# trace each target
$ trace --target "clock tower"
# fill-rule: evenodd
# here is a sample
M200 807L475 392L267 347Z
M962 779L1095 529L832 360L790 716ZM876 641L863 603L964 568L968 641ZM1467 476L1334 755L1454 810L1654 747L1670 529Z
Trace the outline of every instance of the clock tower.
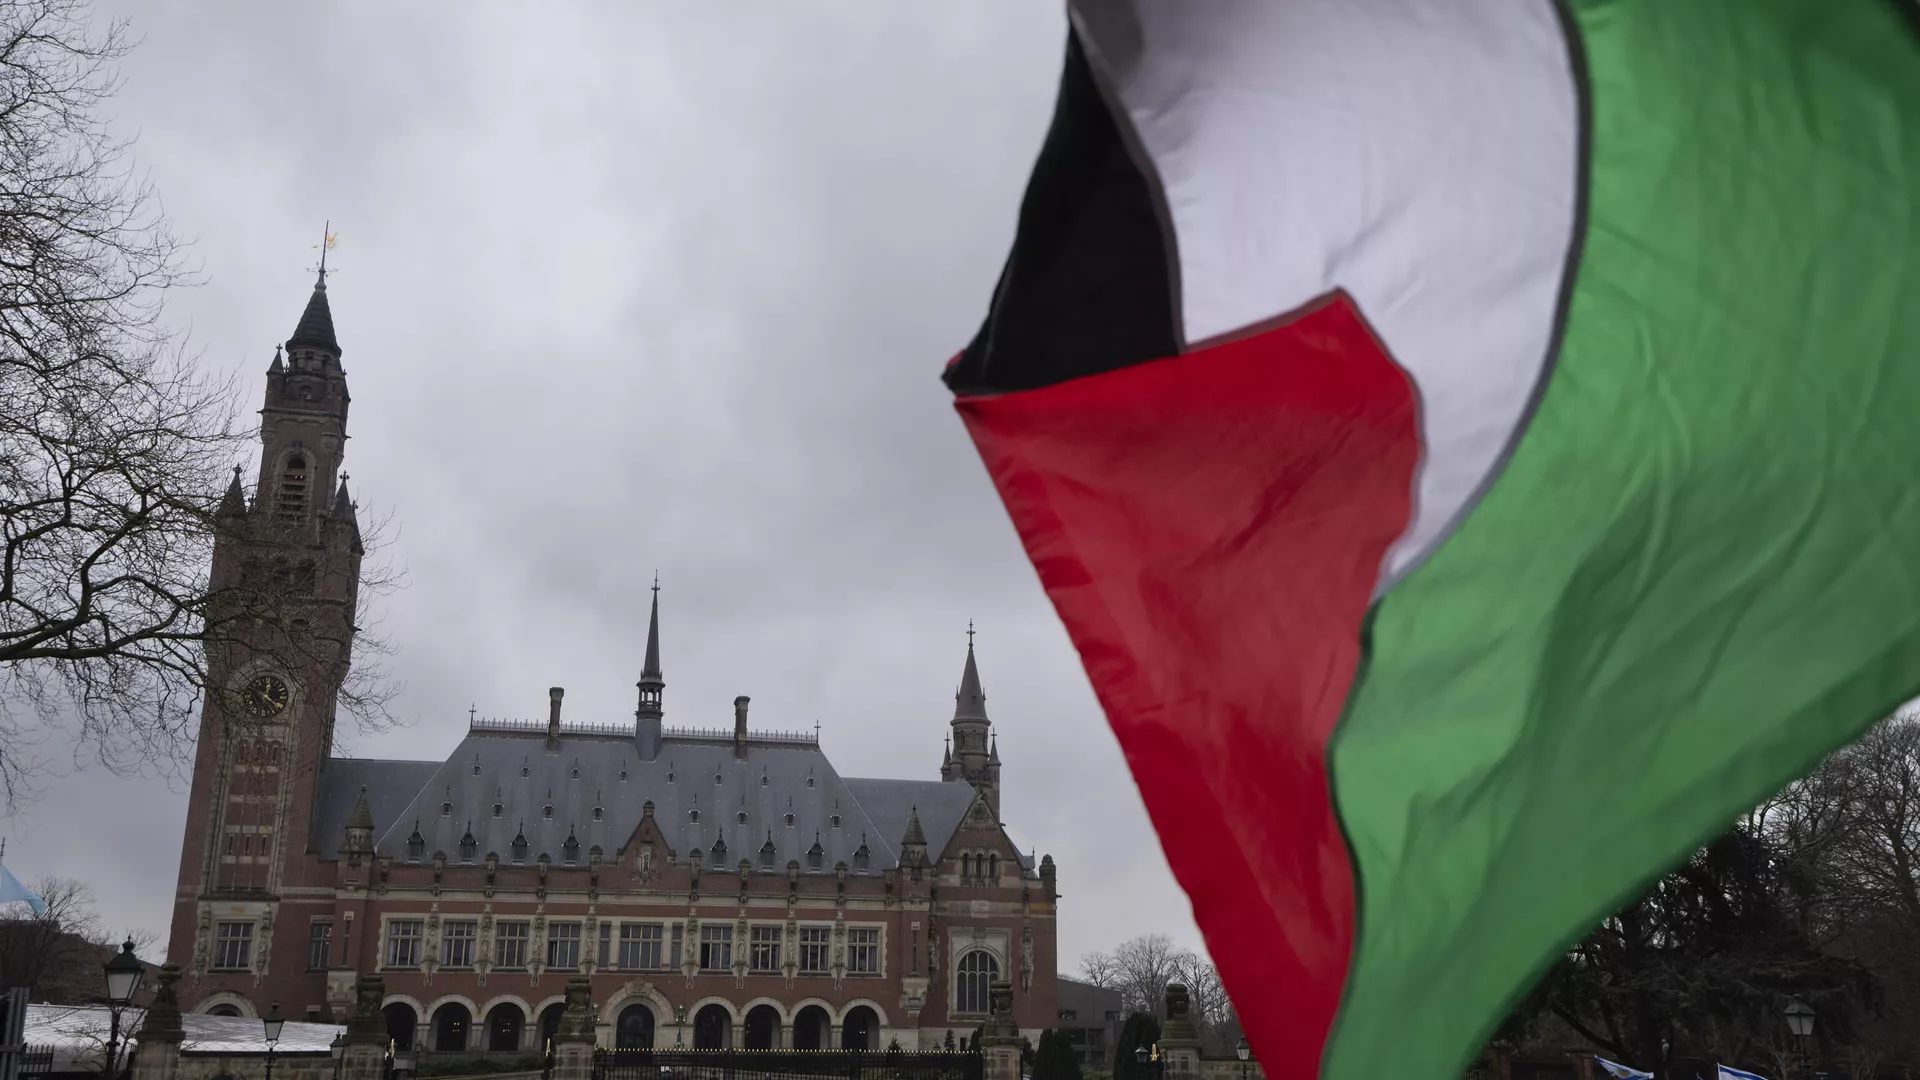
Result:
M229 927L237 915L258 920L257 944L247 950L253 974L263 977L271 960L274 917L282 900L328 882L307 882L318 776L332 752L336 698L349 671L363 545L343 471L349 395L330 310L324 265L294 332L275 352L266 374L257 475L249 499L238 466L220 507L210 580L219 603L209 617L208 669L212 688L203 706L168 958L194 977L206 968L209 928L216 917Z

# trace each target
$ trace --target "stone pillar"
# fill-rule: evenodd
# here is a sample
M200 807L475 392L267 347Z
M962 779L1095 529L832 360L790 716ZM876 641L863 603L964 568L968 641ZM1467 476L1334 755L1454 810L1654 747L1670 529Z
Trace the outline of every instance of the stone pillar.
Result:
M354 1012L347 1025L346 1040L341 1067L341 1080L384 1080L386 1050L389 1040L382 1011L384 999L384 979L378 975L362 975L356 979Z
M789 1023L779 1025L776 1035L777 1039L776 1049L790 1049L793 1044L793 1025Z
M1201 1045L1197 1029L1191 1018L1188 989L1182 983L1168 983L1164 993L1167 1017L1158 1044L1158 1051L1163 1060L1163 1075L1171 1080L1198 1080L1200 1073L1200 1053Z
M575 974L567 980L565 995L565 1009L554 1038L552 1080L591 1080L596 1043L590 979L585 974Z
M985 1057L983 1080L1021 1080L1021 1034L1012 1017L1012 987L1009 981L995 981L989 987L990 1019L984 1024L980 1044Z
M177 965L166 964L159 974L159 989L137 1033L138 1050L132 1063L132 1080L174 1080L178 1072L181 1045L184 1034L175 986L181 975Z

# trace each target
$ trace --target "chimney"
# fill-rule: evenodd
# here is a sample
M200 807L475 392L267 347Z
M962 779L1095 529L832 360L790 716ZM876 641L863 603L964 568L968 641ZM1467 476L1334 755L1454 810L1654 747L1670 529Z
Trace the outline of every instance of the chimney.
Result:
M750 698L746 696L738 696L734 702L735 715L734 734L734 757L741 759L747 757L747 717Z
M548 727L548 739L558 739L560 732L562 700L564 693L564 689L560 687L553 687L549 689L550 708Z

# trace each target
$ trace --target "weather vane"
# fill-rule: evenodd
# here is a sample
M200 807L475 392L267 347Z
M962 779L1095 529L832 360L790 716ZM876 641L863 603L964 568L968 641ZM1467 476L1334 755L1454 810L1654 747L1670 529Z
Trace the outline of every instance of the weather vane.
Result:
M315 246L321 253L320 259L317 269L321 284L324 284L325 278L328 271L326 260L327 253L334 248L337 242L337 235L331 232L329 219L323 226L323 243Z

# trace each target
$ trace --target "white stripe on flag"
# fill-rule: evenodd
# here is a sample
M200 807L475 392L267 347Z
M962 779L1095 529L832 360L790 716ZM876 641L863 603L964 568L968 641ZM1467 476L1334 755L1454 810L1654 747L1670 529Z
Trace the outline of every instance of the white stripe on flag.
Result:
M1603 1071L1618 1080L1654 1080L1654 1074L1634 1069L1605 1059L1595 1055L1595 1060Z
M1718 1080L1767 1080L1758 1074L1731 1068L1722 1064L1717 1066L1718 1070Z

